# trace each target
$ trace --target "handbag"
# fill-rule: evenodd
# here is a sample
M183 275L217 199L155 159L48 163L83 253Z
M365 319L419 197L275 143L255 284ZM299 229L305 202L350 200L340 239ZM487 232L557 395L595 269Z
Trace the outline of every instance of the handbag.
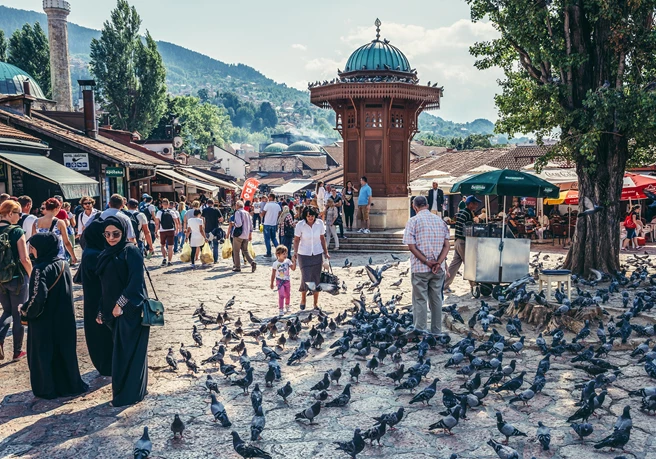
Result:
M155 299L147 298L142 304L143 313L142 318L142 326L164 326L164 309L163 305L158 298L151 277L147 268L144 263L144 268L150 283Z

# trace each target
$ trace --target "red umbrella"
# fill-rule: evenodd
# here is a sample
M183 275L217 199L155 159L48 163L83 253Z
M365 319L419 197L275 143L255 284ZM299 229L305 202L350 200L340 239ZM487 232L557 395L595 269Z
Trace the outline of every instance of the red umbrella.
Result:
M649 176L638 174L630 173L626 172L624 176L623 181L623 187L621 196L621 200L639 200L647 198L643 191L643 190L648 189L650 190L656 188L656 177Z

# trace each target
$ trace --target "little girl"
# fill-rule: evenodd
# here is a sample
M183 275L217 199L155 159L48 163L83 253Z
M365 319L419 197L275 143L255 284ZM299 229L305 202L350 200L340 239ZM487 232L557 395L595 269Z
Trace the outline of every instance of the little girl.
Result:
M279 301L279 314L281 317L284 313L283 306L286 306L286 312L289 313L290 307L290 294L291 290L290 283L290 270L296 269L292 265L291 259L287 258L288 250L284 245L277 245L275 252L277 260L274 262L272 267L271 282L270 288L274 290L274 280L275 278L278 291Z

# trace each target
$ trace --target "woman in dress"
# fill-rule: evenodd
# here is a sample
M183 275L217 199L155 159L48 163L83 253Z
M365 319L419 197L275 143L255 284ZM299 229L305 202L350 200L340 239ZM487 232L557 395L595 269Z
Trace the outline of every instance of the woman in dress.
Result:
M67 251L71 258L72 264L77 264L77 260L72 246L67 235L67 227L65 222L56 218L61 208L61 204L56 198L49 198L44 204L43 216L37 219L34 224L32 234L52 232L58 237L58 257L65 260Z
M0 239L6 238L13 257L14 265L9 272L2 272L7 281L0 283L0 301L3 312L0 318L0 360L4 360L4 343L12 320L13 360L22 359L26 354L22 349L24 334L24 329L21 323L19 307L28 299L28 283L32 268L26 244L24 232L17 224L21 214L21 208L17 201L7 200L0 205Z
M348 181L344 190L342 194L344 199L344 205L345 223L348 230L352 231L354 216L355 208L354 197L354 193L358 191L353 187L353 183L350 181Z
M205 231L200 209L195 209L193 212L193 217L188 219L187 225L186 236L189 241L191 248L191 265L194 266L200 255L201 249L207 242L207 238L205 236Z
M146 298L143 257L136 245L129 243L127 239L127 224L117 217L111 216L104 220L104 236L106 240L105 248L98 257L96 272L100 277L102 289L102 299L98 320L108 326L113 333L112 386L113 397L111 405L115 407L130 405L141 401L146 395L148 378L147 355L150 328L142 325L142 305Z
M316 186L315 193L317 206L318 206L320 213L323 213L325 209L325 204L326 190L325 190L323 181L319 181Z
M301 300L300 309L304 311L306 304L307 289L306 282L320 283L321 274L324 256L328 259L330 258L327 247L325 236L325 226L323 221L318 218L318 212L316 208L312 207L306 207L303 212L303 219L297 223L295 230L294 245L294 254L292 257L292 271L296 268L297 260L301 273L301 281L299 289L301 292ZM318 309L318 303L319 291L314 291L313 296L314 309Z
M87 222L84 234L85 248L82 255L80 270L83 292L84 310L83 310L85 338L92 363L99 373L103 376L111 376L113 347L113 340L112 331L104 325L96 321L102 300L100 293L102 290L100 277L97 272L98 257L105 247L104 228L104 222L98 219Z
M28 324L27 355L32 391L36 397L47 399L81 394L88 389L88 385L83 382L80 375L76 350L77 336L72 291L72 279L67 262L60 258L60 239L52 232L43 232L34 235L29 239L30 252L35 259L29 285L29 298L22 308L23 319L27 318Z

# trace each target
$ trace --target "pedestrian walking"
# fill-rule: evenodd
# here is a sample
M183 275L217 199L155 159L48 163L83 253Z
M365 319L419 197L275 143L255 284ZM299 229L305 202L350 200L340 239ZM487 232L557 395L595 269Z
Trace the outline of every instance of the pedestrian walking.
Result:
M251 264L252 272L256 270L257 265L249 253L248 248L248 244L252 239L252 221L249 213L244 210L244 202L239 199L236 203L236 210L234 216L233 228L232 233L233 238L232 245L232 252L234 266L232 272L241 272L241 261L240 254L242 252L247 261ZM266 204L278 206L275 202Z
M324 213L326 206L326 190L324 186L324 181L319 181L315 188L315 195L317 203L317 206L321 215Z
M180 201L177 210L179 217L181 223L177 235L176 233L177 242L177 246L181 248L185 242L186 229L182 223L184 220L187 212L187 208L185 202Z
M413 310L413 328L410 332L419 333L428 332L427 321L427 310L431 311L431 321L430 332L434 334L441 332L442 310L442 287L446 274L444 268L450 246L449 237L449 229L445 222L438 216L431 213L425 196L416 196L413 202L416 213L407 223L404 233L403 242L408 245L411 255L410 263L411 267L412 298Z
M77 339L72 287L72 278L67 262L61 258L60 237L51 232L42 232L32 236L29 241L31 254L35 260L28 287L29 297L21 309L22 320L28 322L27 357L32 391L35 397L47 399L78 395L88 390L88 385L82 381L79 370L76 347Z
M138 210L138 201L135 199L129 199L127 203L128 210L122 211L128 218L129 216L137 244L143 255L147 251L150 257L154 254L153 242L150 235L148 221L146 215Z
M18 201L21 207L21 215L18 224L22 227L25 237L26 242L31 237L34 223L37 219L37 217L31 213L32 209L33 203L32 199L28 196L24 195L19 197Z
M368 180L366 176L362 176L361 179L361 187L358 196L358 210L360 221L360 228L359 233L370 233L369 226L370 226L369 217L370 208L371 204L372 192L371 188L368 184Z
M339 228L339 237L343 239L347 239L344 233L344 223L342 214L344 201L340 193L337 192L336 188L332 185L330 192L330 197L333 201L333 202L338 214L335 220L335 226Z
M294 216L292 215L293 205L295 204L291 201L287 204L283 205L282 210L278 218L278 227L281 244L287 247L287 255L290 259L294 234Z
M130 244L127 238L128 225L122 219L112 216L104 220L104 236L106 240L105 248L98 257L96 270L101 279L102 293L102 302L97 320L108 326L113 334L112 387L113 396L111 405L116 407L130 405L140 401L146 396L148 375L147 355L150 327L142 326L142 311L143 303L147 298L144 277L144 266L143 257L136 245Z
M345 223L348 230L351 231L353 230L353 222L355 211L355 206L354 193L358 191L353 187L353 183L351 181L347 181L345 190L343 190L344 208Z
M306 298L308 289L306 283L311 282L319 284L321 280L321 274L324 256L328 259L330 259L325 237L325 225L323 221L318 218L319 212L315 207L308 206L303 210L302 219L296 224L292 261L292 269L296 269L297 261L300 268L301 274L301 283L299 289L301 293L301 300L300 309L304 310L306 306ZM318 305L319 291L313 291L314 309L318 309Z
M464 198L465 207L456 214L454 253L453 258L448 268L448 277L444 284L444 290L451 294L450 286L454 279L460 267L464 262L466 237L465 236L465 226L473 223L473 214L477 209L481 201L472 195ZM470 285L473 283L470 280Z
M174 241L176 232L179 227L179 219L176 223L176 218L173 212L169 207L169 200L165 198L162 201L162 209L156 215L155 220L157 231L159 231L161 248L163 260L162 261L162 266L171 265L174 249Z
M83 211L78 215L77 222L77 233L79 239L89 223L94 220L99 211L93 207L96 201L90 197L86 196L80 199L80 204L83 208Z
M151 236L151 239L154 244L156 232L155 218L157 210L153 203L153 198L145 192L142 196L142 200L139 205L139 211L143 213L146 217L148 221L148 225Z
M291 294L290 271L295 269L291 261L288 257L288 249L283 244L276 247L275 255L277 259L273 264L271 278L271 289L274 289L274 280L276 283L276 287L278 292L279 304L279 316L284 315L285 309L288 314L290 311L290 298Z
M218 229L220 229L220 225L223 221L223 215L218 207L219 203L211 199L207 200L207 207L203 209L201 215L204 220L205 237L209 242L212 247L214 263L217 263L219 258L219 247L221 238L217 237ZM198 202L194 201L194 206Z
M332 238L334 241L334 249L339 251L339 241L336 230L335 223L338 217L338 211L336 207L332 198L329 198L327 202L325 222L327 228L326 233L326 245L329 246Z
M270 251L278 245L278 241L276 237L278 218L281 211L281 206L275 201L275 195L272 193L268 195L268 201L261 211L262 218L264 229L264 240L266 249L266 253L265 257L271 257L272 255Z
M77 264L77 260L72 246L67 236L67 228L65 222L55 217L61 211L61 204L56 198L49 198L45 203L43 212L43 216L37 219L34 224L32 234L50 232L54 233L59 241L58 255L62 260L66 259L66 251L69 255L73 264Z
M11 322L12 326L13 352L12 360L18 360L26 355L22 349L24 334L24 328L21 322L19 307L25 303L28 297L28 283L32 270L32 266L29 256L24 232L18 224L21 214L21 206L13 200L7 200L0 205L0 301L3 311L0 320L0 361L5 359L4 346L5 341Z
M203 219L201 217L201 213L200 209L195 209L193 212L193 217L188 220L186 233L186 237L191 247L191 265L194 266L200 255L201 249L207 242L206 231L204 227Z

